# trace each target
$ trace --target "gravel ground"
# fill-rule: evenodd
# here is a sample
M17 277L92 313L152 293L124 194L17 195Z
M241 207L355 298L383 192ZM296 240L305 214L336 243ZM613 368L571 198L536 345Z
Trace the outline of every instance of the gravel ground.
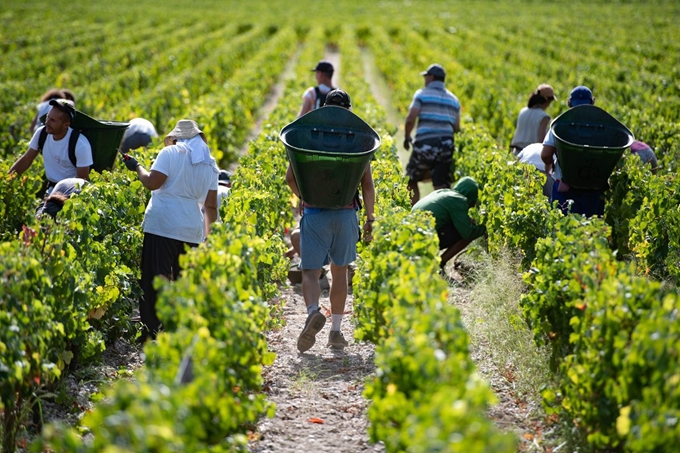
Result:
M327 276L322 281L321 311L329 318L324 328L317 336L317 342L310 350L302 354L297 351L296 343L307 316L299 284L282 288L280 297L286 301L283 316L286 324L282 329L268 333L269 349L277 354L275 362L263 370L264 391L276 407L275 417L261 420L249 446L251 453L282 452L385 452L383 443L373 444L369 441L367 410L369 403L362 396L366 380L375 372L373 344L356 342L353 338L352 309L353 298L350 290L342 330L350 345L343 350L333 350L325 346L330 326L330 307ZM471 344L471 356L499 399L499 403L490 409L488 414L502 430L514 432L519 441L518 452L556 451L555 426L546 419L539 402L527 400L515 391L512 370L501 370L495 365L491 352L484 344ZM45 424L59 419L75 425L85 412L93 407L91 398L106 383L130 376L142 363L139 347L124 340L120 340L107 348L100 363L70 373L51 397L45 399L42 406ZM453 273L452 301L464 312L471 302L463 276ZM18 437L24 439L22 447L33 437L25 431Z
M330 326L330 303L328 297L327 285L322 285L321 310L329 318L323 330L317 335L317 342L310 350L302 354L297 351L296 342L305 322L307 315L299 284L282 290L286 305L283 315L287 324L282 329L268 334L269 348L278 355L273 365L266 368L263 373L266 393L277 409L274 418L261 420L256 436L249 449L254 452L384 452L383 444L371 444L368 435L367 402L362 396L365 381L374 371L373 355L375 347L369 343L358 343L353 340L352 309L353 297L349 295L342 330L350 345L342 351L325 348Z

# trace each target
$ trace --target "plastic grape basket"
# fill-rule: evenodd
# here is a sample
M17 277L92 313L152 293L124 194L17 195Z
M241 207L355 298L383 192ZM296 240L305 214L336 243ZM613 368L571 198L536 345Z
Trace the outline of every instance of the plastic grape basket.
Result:
M285 147L302 200L311 206L325 208L339 208L351 205L362 177L380 143L380 137L368 124L350 110L336 106L326 106L312 111L285 126L280 133L280 138Z
M572 188L584 190L602 190L608 187L607 181L625 151L629 149L634 140L634 136L629 129L608 113L598 107L591 105L583 105L571 108L555 118L551 124L551 129L555 138L558 161L562 171L562 180Z

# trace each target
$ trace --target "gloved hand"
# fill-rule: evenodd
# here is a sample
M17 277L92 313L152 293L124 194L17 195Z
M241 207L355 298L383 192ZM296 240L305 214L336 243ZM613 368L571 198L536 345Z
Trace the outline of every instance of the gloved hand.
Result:
M410 148L411 143L411 139L410 137L406 137L404 140L403 145L406 150L409 150Z
M124 157L124 162L127 168L132 171L136 171L136 169L139 165L138 161L133 157L131 156L126 156L128 157Z

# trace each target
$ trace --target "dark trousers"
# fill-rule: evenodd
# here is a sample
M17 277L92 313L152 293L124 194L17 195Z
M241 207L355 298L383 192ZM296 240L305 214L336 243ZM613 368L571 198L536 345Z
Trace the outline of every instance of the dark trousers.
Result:
M156 276L163 276L171 280L176 280L180 274L179 258L185 251L185 246L194 247L198 245L147 233L145 233L143 243L140 284L143 294L140 300L140 317L144 327L143 337L155 337L161 325L156 313L157 292L153 285L153 281Z
M439 241L439 246L440 250L446 249L454 245L458 242L463 239L458 231L453 224L448 224L437 230Z

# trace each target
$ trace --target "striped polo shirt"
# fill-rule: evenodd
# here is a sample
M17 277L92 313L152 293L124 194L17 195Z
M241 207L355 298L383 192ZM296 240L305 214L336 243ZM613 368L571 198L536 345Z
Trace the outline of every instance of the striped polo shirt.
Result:
M446 137L453 137L454 132L453 128L460 111L460 103L457 97L446 89L444 82L440 81L432 81L425 88L417 90L409 108L415 107L420 109L415 137L416 141L433 138Z

